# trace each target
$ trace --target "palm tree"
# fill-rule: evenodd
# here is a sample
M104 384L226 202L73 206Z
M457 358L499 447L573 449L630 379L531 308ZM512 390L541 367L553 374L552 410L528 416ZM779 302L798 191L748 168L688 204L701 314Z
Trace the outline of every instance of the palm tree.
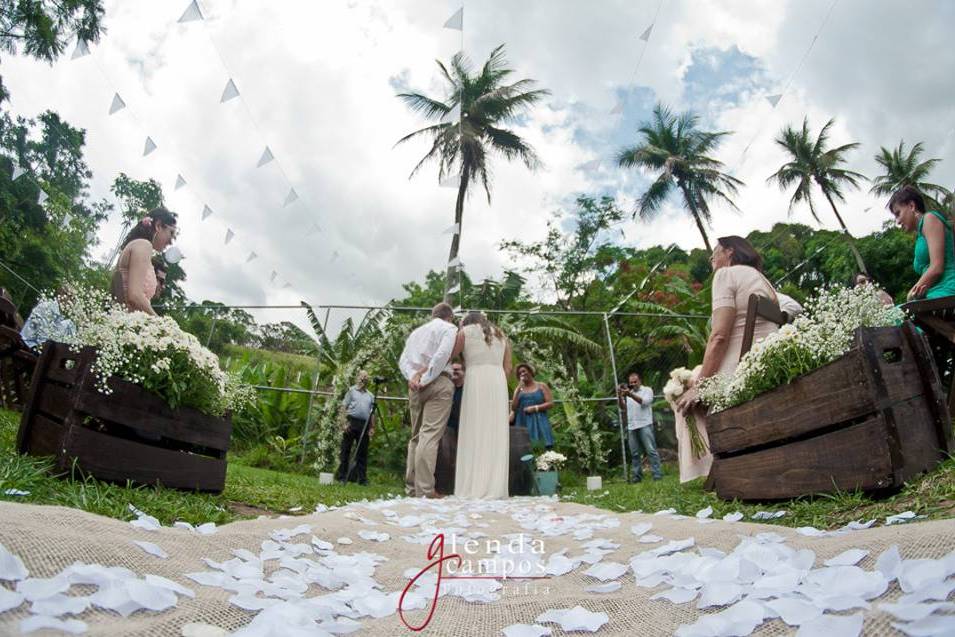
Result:
M950 196L950 192L942 186L925 181L933 168L941 159L934 158L919 162L920 157L924 150L921 142L915 144L906 155L904 147L904 140L901 140L897 148L890 151L883 146L874 158L885 170L885 174L876 177L870 192L877 195L889 195L903 186L910 185L932 198L937 207Z
M782 191L795 184L796 188L790 202L790 213L797 203L804 201L809 205L810 211L816 221L820 222L812 197L812 185L816 184L830 205L842 230L846 235L860 271L867 272L865 265L835 204L834 199L845 202L843 191L846 185L859 188L859 180L867 179L864 175L841 167L845 162L845 154L860 145L856 142L828 149L829 131L835 120L831 118L813 141L808 125L808 118L805 118L801 129L797 130L790 126L784 127L775 142L787 151L792 159L766 180L770 182L776 181Z
M481 182L490 204L491 194L489 154L494 150L509 160L518 158L532 171L541 165L533 148L517 134L501 126L521 114L550 92L543 89L533 89L534 80L524 79L511 83L506 83L514 71L507 67L503 44L494 49L478 73L472 74L470 62L460 52L451 58L450 68L436 61L447 86L446 96L442 101L419 93L404 93L397 95L415 112L420 112L436 123L413 132L398 140L397 145L422 135L430 137L433 145L411 172L411 179L426 162L437 159L439 167L439 183L456 178L458 187L454 219L457 229L452 238L444 292L445 302L450 298L449 290L457 279L458 268L454 264L458 254L465 198L472 183ZM457 109L460 113L460 121L453 121L450 116Z
M723 163L708 156L730 132L710 132L697 129L698 117L690 111L677 115L661 104L656 104L651 121L643 124L637 131L643 136L638 144L620 151L617 164L627 168L638 167L661 172L649 189L638 200L634 215L646 220L658 214L664 202L675 188L681 193L684 206L693 217L704 241L707 251L712 249L704 224L712 221L708 199L714 198L722 199L736 210L736 205L730 198L744 182L722 171Z

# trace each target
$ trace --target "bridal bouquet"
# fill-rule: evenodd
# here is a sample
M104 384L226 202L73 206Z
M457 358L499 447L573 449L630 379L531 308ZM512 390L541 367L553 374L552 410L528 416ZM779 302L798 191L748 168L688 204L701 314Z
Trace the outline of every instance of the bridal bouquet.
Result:
M670 378L664 387L664 397L672 406L682 394L689 389L694 372L699 371L699 366L692 371L684 367L680 367L670 371ZM695 417L691 413L687 413L685 419L691 442L691 449L693 457L699 459L708 453L709 449L698 428Z
M867 284L852 288L837 287L824 289L807 303L807 311L791 324L782 326L779 330L755 343L752 348L741 360L734 374L728 377L719 375L705 379L698 385L702 401L714 411L720 411L748 401L763 393L790 382L797 378L841 357L852 347L855 331L861 327L880 327L897 325L906 318L900 308L883 305L877 288Z
M555 471L560 469L560 468L567 459L565 455L552 451L547 451L536 458L536 466L538 471Z
M96 349L96 359L93 365L97 390L104 394L111 394L109 379L114 376L136 384L164 399L172 409L181 406L192 407L207 415L220 416L251 401L253 390L239 384L238 379L220 370L218 357L200 344L196 337L183 331L170 316L159 317L140 312L128 312L99 291L79 288L61 300L62 313L76 325L76 334L63 340L75 350L88 345Z

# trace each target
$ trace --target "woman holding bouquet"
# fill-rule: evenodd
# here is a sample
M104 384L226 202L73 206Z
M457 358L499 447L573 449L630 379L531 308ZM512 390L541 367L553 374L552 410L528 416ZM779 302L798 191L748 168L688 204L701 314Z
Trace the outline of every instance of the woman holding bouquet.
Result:
M738 236L726 236L718 239L710 260L713 268L711 330L706 346L703 361L686 384L686 390L670 398L676 414L676 430L679 443L680 479L684 482L708 474L712 461L705 429L705 408L700 404L697 386L701 379L716 375L731 376L736 369L741 355L748 303L751 294L757 294L778 301L775 289L762 273L762 258L747 240ZM754 342L779 329L776 324L757 317L754 334ZM701 448L707 448L706 453L700 453Z
M127 235L122 244L122 250L112 277L111 292L114 298L131 312L140 311L156 315L150 303L159 286L152 260L154 250L162 253L175 239L177 231L177 216L163 207L159 207L149 212Z

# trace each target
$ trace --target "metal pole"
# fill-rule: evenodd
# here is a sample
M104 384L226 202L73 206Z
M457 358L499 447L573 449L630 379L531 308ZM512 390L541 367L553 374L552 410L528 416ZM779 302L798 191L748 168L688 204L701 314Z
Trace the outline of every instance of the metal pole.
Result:
M322 347L322 339L325 335L331 309L329 307L326 312L322 329L322 333L319 337L317 355L317 367L313 384L313 389L309 397L308 405L302 439L302 452L300 464L304 463L307 447L308 436L314 400L319 384L321 363Z
M608 314L604 312L603 318L610 356L613 375L613 386L616 391L618 376L613 345L609 325ZM625 481L629 479L626 457L626 452L625 435L621 413L619 406L616 408L619 431L622 456L623 472Z

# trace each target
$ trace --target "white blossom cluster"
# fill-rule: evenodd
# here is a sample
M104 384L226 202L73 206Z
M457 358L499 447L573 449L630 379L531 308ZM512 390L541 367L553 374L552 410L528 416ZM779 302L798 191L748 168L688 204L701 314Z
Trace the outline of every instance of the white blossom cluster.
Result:
M741 360L733 375L728 377L718 375L701 380L699 389L702 400L713 411L720 411L750 400L756 396L795 379L843 356L852 347L855 331L861 327L881 327L901 324L905 317L900 308L884 305L876 288L869 284L852 288L834 287L824 289L807 303L807 311L791 324L782 326L779 330L755 343L752 348Z
M566 456L560 453L550 450L552 451L547 451L536 458L536 466L539 471L545 471L558 470L563 463L567 460Z
M212 415L219 415L244 403L251 398L249 388L239 386L237 380L219 368L218 357L203 346L194 335L184 332L172 318L167 316L152 316L142 312L129 312L109 299L103 292L78 287L63 304L64 313L76 324L76 334L66 342L73 348L91 347L96 349L96 358L92 369L96 377L96 387L101 393L110 394L109 378L115 376L157 392L167 399L179 397L171 402L191 404ZM189 401L189 393L210 395L212 400Z
M689 386L694 372L684 367L679 367L670 371L670 378L665 385L663 390L665 398L670 402L675 402L676 399L684 393Z

